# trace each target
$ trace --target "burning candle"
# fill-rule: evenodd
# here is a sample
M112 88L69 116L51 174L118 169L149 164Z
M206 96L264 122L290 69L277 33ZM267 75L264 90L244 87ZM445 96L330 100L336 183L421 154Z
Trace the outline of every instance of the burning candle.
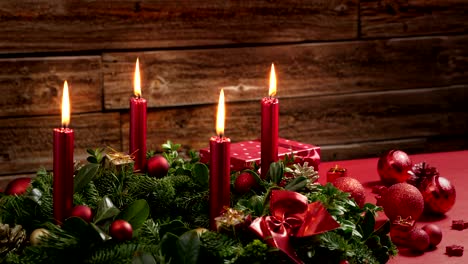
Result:
M210 210L210 228L213 230L217 230L215 218L221 215L225 207L229 207L230 203L230 139L224 136L224 123L225 115L224 94L223 90L221 90L218 103L216 129L217 135L210 138L210 194L209 198Z
M146 140L147 120L146 116L147 102L144 98L141 97L141 86L139 66L139 61L137 57L134 78L134 96L130 100L130 117L129 150L130 154L132 154L134 158L134 171L139 171L141 172L145 170L146 162Z
M54 179L53 184L53 212L54 218L57 224L61 224L66 218L70 216L73 205L73 200L74 184L73 180L74 168L74 131L68 127L70 122L70 107L68 85L66 81L65 81L63 90L61 111L62 113L62 123L61 128L55 128L53 131L53 175Z
M264 97L261 102L261 177L266 178L271 162L276 162L278 159L278 136L279 114L279 104L278 99L274 97L276 94L276 77L275 73L274 64L272 64L271 69L270 75L269 92L269 97Z

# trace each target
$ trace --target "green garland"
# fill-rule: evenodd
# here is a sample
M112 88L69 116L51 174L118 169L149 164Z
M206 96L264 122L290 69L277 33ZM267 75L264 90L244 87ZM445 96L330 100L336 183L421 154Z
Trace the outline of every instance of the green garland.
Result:
M19 196L0 195L0 222L11 226L20 225L25 229L28 236L36 229L43 228L47 230L48 235L40 237L40 243L32 245L27 238L21 247L1 254L0 259L1 263L290 263L289 259L278 249L270 247L243 226L222 226L220 232L208 231L208 198L209 170L205 164L200 163L197 153L191 152L184 158L179 151L180 145L167 142L163 147L163 154L170 164L168 175L159 179L135 173L130 166L107 166L103 149L88 150L89 155L87 165L76 165L74 203L89 206L95 213L92 223L87 223L79 218L71 217L61 226L54 225L52 217L52 174L42 169L38 172L26 194ZM397 252L389 237L390 223L386 223L374 231L376 213L382 208L367 203L362 209L349 196L329 184L323 186L314 183L319 175L310 167L293 164L291 158L272 164L268 179L262 181L253 170L259 187L244 195L231 194L231 207L237 212L254 218L268 213L269 192L274 189L286 189L304 194L310 202L320 201L341 226L337 229L310 237L293 240L294 249L305 263L337 263L341 260L347 260L351 263L384 263ZM132 240L118 243L108 235L109 225L116 219L123 219L131 223L134 231ZM233 171L232 182L239 173Z

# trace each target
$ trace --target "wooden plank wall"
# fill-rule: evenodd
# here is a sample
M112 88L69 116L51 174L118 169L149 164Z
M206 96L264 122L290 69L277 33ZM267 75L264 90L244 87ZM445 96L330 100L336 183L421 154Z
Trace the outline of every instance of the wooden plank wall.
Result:
M399 148L411 153L468 149L468 41L468 0L321 0L301 1L233 0L173 1L129 0L18 0L0 2L0 177L4 182L14 177L31 174L41 167L52 169L52 128L60 125L60 103L63 81L68 80L71 86L72 114L71 126L76 130L75 156L78 160L86 158L85 149L108 146L121 151L128 151L129 105L135 59L139 56L142 75L143 96L148 100L148 149L158 150L167 139L183 144L185 149L198 149L207 146L209 137L214 134L215 106L220 88L225 88L227 104L226 134L235 142L259 137L260 110L259 101L267 92L270 63L275 63L278 77L278 96L280 100L280 136L322 146L322 160L375 157L388 148Z

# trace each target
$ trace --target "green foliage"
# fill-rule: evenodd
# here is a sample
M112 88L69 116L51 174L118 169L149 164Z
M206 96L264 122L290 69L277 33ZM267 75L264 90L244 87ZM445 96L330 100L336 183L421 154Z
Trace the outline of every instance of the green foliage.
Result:
M30 245L16 253L6 254L6 263L196 263L283 263L290 261L282 252L269 246L249 231L247 223L227 229L226 233L207 231L209 214L209 167L199 162L198 154L191 151L184 157L180 152L180 145L169 141L162 145L163 155L169 162L170 168L166 176L161 178L150 177L143 173L135 173L126 166L106 166L104 149L89 150L88 163L76 170L74 204L82 204L93 208L94 218L90 224L76 217L68 218L62 226L55 225L52 216L52 174L44 170L40 170L24 196L7 196L0 194L0 219L2 223L21 224L29 234L37 228L46 228L50 234L37 245ZM319 235L292 240L292 244L303 261L314 263L338 263L342 258L354 263L385 263L391 256L396 254L396 249L389 239L389 222L374 230L375 218L381 208L367 203L362 209L346 194L329 184L323 186L315 183L318 173L307 165L294 164L295 157L291 156L285 160L271 164L267 179L261 179L255 170L249 171L257 181L258 187L243 195L231 194L231 207L253 218L269 214L270 192L275 189L295 191L304 194L310 202L320 201L340 224L340 228ZM108 227L116 219L126 219L133 227L133 239L120 243L110 237ZM232 172L233 179L241 172ZM150 151L149 156L156 154Z

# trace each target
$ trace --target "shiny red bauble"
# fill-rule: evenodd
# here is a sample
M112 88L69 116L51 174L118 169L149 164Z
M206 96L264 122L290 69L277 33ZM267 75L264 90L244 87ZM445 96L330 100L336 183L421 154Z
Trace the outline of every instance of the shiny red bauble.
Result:
M365 202L365 190L363 186L357 179L351 177L345 176L347 177L340 177L334 180L333 183L334 186L344 192L350 193L351 197L352 198L353 198L360 207L363 207Z
M381 155L378 161L377 170L379 175L383 183L389 185L397 183L404 182L411 177L412 162L408 155L404 152L400 150L390 150Z
M20 195L24 194L30 185L31 183L31 178L23 177L19 178L17 178L9 182L6 188L5 193L5 194L10 195Z
M420 191L414 186L407 183L397 183L388 188L386 192L383 193L381 198L379 202L383 208L386 215L392 222L399 217L403 219L409 219L411 216L411 219L416 221L420 216L424 209L424 200L422 195Z
M160 155L156 155L152 157L147 161L147 171L148 175L153 177L160 178L166 176L170 166L168 162L164 156Z
M426 231L420 228L415 227L410 232L409 230L408 241L408 245L412 250L420 252L424 252L425 251L429 248L430 244L430 238Z
M440 227L438 225L434 224L429 224L425 225L421 228L428 234L430 242L430 246L433 247L437 246L441 241L442 239L442 231Z
M420 187L420 190L423 196L425 204L425 210L430 213L440 214L444 214L452 208L455 203L456 197L456 193L454 185L447 179L443 177L439 176L435 176L423 182Z
M109 229L109 233L113 239L115 239L119 241L124 241L131 240L133 235L133 230L131 224L124 220L119 219L114 221L111 225Z
M74 217L78 217L82 219L87 222L91 222L93 217L93 213L91 208L85 205L77 205L72 209L71 216Z

